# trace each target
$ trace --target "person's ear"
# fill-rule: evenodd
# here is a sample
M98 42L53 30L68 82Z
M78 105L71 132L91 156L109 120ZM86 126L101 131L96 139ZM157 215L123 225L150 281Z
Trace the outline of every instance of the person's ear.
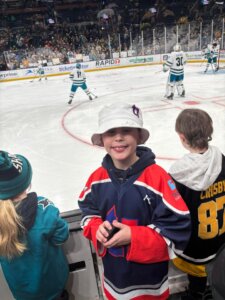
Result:
M185 135L181 133L178 133L180 139L183 144L186 143L187 143L187 141Z

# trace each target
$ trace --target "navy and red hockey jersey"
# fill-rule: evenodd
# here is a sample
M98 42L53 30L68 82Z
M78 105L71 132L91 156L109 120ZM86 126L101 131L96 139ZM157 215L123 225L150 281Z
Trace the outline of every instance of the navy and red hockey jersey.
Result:
M101 167L92 173L80 195L78 203L83 214L81 225L84 230L84 236L91 240L99 255L96 237L96 232L100 224L105 220L111 221L116 220L131 227L131 241L130 245L105 249L102 255L104 270L104 290L108 299L152 299L163 300L168 298L168 260L173 257L173 249L179 253L184 249L190 236L191 229L189 212L186 205L177 190L173 181L166 171L156 164L154 160L155 157L151 150L145 147L137 147L138 161L126 171L119 170L115 168L109 155L105 156Z

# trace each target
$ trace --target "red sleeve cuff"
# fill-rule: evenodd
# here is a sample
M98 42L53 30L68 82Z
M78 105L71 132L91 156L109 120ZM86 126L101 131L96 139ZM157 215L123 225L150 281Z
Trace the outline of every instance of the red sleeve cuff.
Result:
M169 256L168 249L167 245L163 237L154 230L148 227L144 226L131 226L131 243L126 257L128 261L133 261L139 263L154 263L169 260Z
M96 233L100 224L104 223L103 222L101 218L92 218L89 222L84 228L83 231L83 235L87 238L92 241L94 248L97 254L102 257L106 254L107 249L100 243L97 241L96 237Z

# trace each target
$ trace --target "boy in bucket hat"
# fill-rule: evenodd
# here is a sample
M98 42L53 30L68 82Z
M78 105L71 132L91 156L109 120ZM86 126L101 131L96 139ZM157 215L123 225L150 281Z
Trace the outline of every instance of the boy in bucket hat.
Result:
M67 223L59 215L59 211L52 202L45 198L37 196L35 192L29 193L27 191L32 181L32 169L30 163L24 156L16 154L11 154L4 151L0 151L0 263L6 280L13 295L16 300L52 300L67 299L64 289L68 276L68 264L62 250L60 245L66 241L69 233Z
M149 148L140 145L145 143L149 137L149 131L143 127L142 111L135 105L120 103L104 107L99 114L99 130L91 136L93 144L105 148L107 153L100 167L92 173L80 195L78 202L83 214L81 225L83 229L84 236L92 241L97 254L102 257L104 269L104 291L107 299L156 299L160 300L167 299L169 295L168 284L168 260L173 257L173 250L182 251L187 244L190 234L190 217L188 209L167 172L155 163L155 156Z

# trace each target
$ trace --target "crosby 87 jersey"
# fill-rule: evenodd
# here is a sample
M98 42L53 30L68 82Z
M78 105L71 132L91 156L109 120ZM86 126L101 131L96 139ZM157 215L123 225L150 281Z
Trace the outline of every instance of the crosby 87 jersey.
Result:
M185 201L191 213L192 225L192 234L188 245L183 254L178 254L186 261L195 264L205 264L212 260L215 257L218 250L225 242L225 158L223 154L222 159L222 169L215 182L203 191L197 191L189 188L178 182L173 178L176 184L178 190Z

